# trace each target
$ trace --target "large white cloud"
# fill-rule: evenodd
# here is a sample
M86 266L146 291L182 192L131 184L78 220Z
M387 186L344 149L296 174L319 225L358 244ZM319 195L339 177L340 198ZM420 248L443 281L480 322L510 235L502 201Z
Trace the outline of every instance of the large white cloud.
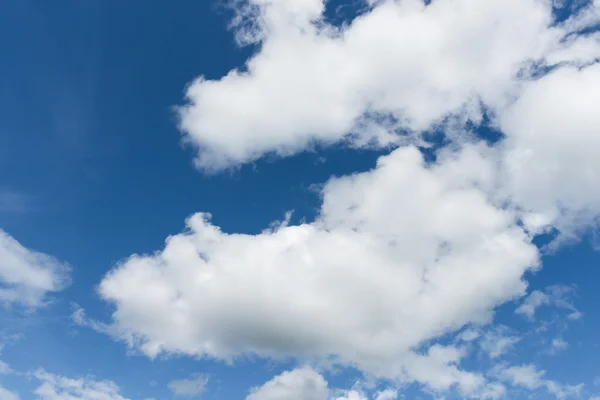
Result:
M111 327L107 329L150 356L171 352L228 359L239 355L329 357L379 375L421 381L441 390L457 383L469 392L481 383L478 377L455 368L462 355L458 349L433 347L422 355L411 352L427 340L459 328L467 323L488 321L495 306L524 293L523 272L538 265L537 252L530 239L517 225L513 214L491 205L484 192L474 186L487 176L478 163L484 163L476 148L469 148L443 164L427 167L416 148L399 149L380 159L375 170L329 181L324 188L321 215L314 223L280 227L256 235L228 234L211 224L206 214L193 215L187 222L189 231L170 237L164 250L153 255L131 257L111 271L98 286L102 297L116 306ZM439 370L439 379L425 376L430 370Z
M557 227L565 237L574 236L600 213L600 166L594 157L600 148L597 132L600 121L594 105L599 102L600 66L591 64L600 58L600 33L577 34L600 23L600 4L595 0L561 24L555 23L550 0L437 0L426 6L422 0L380 1L346 27L333 27L323 20L324 3L319 0L288 1L242 0L236 2L241 21L237 29L239 36L262 41L259 49L243 70L234 70L219 80L197 79L187 90L188 103L179 110L185 139L198 148L197 164L205 170L215 170L257 159L269 151L284 155L302 151L316 142L327 143L349 140L354 145L404 143L418 139L420 133L452 115L461 120L481 118L481 106L486 108L507 138L498 149L502 178L498 183L503 199L512 201L516 207L532 213L523 218L529 230ZM538 81L534 71L553 66L558 68ZM414 133L407 136L394 134L396 128Z
M505 151L505 167L508 195L524 209L533 210L544 215L547 223L569 232L583 224L588 224L598 217L600 210L600 160L598 156L600 149L600 114L597 106L600 102L600 63L583 68L563 67L530 84L518 100L501 115L500 127L508 138L503 144Z
M69 282L69 267L65 264L50 256L26 248L4 231L0 229L0 302L21 304L27 307L41 306L47 293L62 290Z
M342 29L330 26L322 18L324 6L320 0L238 0L237 34L240 41L261 41L245 71L234 70L219 80L198 79L187 89L188 104L179 110L185 139L198 148L197 165L208 171L255 160L270 151L284 156L305 149L315 142L330 143L348 139L352 144L405 145L379 160L375 170L330 180L323 188L320 215L314 222L290 227L287 222L256 235L225 233L211 223L209 215L200 213L188 218L186 232L169 237L165 249L150 255L135 255L118 264L101 282L98 293L115 307L110 325L88 324L122 339L149 356L172 353L229 359L249 355L327 360L357 367L376 376L421 383L438 392L457 385L463 395L498 399L506 387L459 367L465 348L435 344L434 339L468 324L488 322L496 306L525 293L524 273L538 265L538 250L530 241L537 234L553 227L568 235L594 223L600 211L599 117L600 67L592 64L600 54L598 34L582 36L573 33L599 23L600 7L598 0L562 24L554 24L550 0L436 0L427 6L416 0L373 2L373 8ZM480 118L482 104L505 137L492 147L472 143L459 124L445 127L453 145L438 154L437 162L426 165L418 151L393 131L397 128L410 131L408 142L450 115L461 121ZM496 336L486 343L491 356L500 356L512 342ZM522 312L533 317L537 303L533 297ZM535 74L550 65L555 69L541 78Z
M172 391L174 395L178 396L189 397L197 397L204 393L206 389L206 385L208 384L208 378L201 374L195 374L190 377L186 379L180 379L169 382L168 387Z
M358 145L374 141L383 144L400 140L380 125L418 131L428 128L449 114L460 112L461 117L479 118L479 102L493 108L501 106L520 90L519 72L535 61L554 63L577 60L583 63L600 54L600 44L597 39L562 41L571 32L594 21L596 10L590 7L578 18L559 26L553 26L551 1L541 0L436 0L426 7L422 0L382 1L343 29L330 26L321 17L324 7L321 0L285 1L250 0L236 2L247 23L242 25L240 36L258 38L262 41L259 51L248 62L245 70L234 70L219 80L197 79L187 90L188 104L181 108L181 126L187 140L199 148L197 164L204 169L218 169L256 159L269 151L284 155L303 150L313 142L331 143L350 138ZM363 118L375 114L381 118ZM391 114L393 119L382 117Z

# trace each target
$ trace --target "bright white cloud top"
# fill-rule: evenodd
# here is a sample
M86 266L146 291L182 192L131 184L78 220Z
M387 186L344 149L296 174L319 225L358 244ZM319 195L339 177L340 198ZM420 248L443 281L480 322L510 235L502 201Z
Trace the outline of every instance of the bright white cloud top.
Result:
M286 371L260 386L252 389L245 400L367 400L368 398L359 388L349 389L338 389L330 388L328 383L323 376L314 370L308 367L302 367L290 371ZM374 394L373 400L395 400L399 397L397 390L391 389L385 389Z
M425 340L459 328L470 322L489 322L492 307L526 293L522 273L537 265L537 252L510 212L497 209L472 184L481 170L461 167L475 154L466 152L456 159L430 168L425 166L417 149L402 148L381 159L376 170L330 181L324 188L321 215L313 224L280 227L255 236L223 233L209 222L207 215L197 214L188 220L189 232L169 238L166 249L155 256L134 256L110 273L100 285L100 295L117 306L113 327L120 335L152 357L162 352L185 353L226 359L248 353L270 356L334 357L373 373L393 378L418 378L422 368L437 368L448 376L436 385L441 388L466 379L469 386L476 377L466 376L448 365L460 361L460 350L435 348L424 357L410 352Z
M275 377L261 386L252 389L250 394L245 398L248 400L328 400L329 396L329 390L327 381L320 374L309 368L301 368L291 371L287 371Z
M325 22L321 0L255 0L238 2L236 32L241 42L261 42L245 71L234 70L220 80L197 79L187 90L188 103L179 110L185 140L197 147L197 166L213 171L253 161L266 154L290 155L314 145L344 142L354 146L391 146L372 171L332 179L323 186L320 213L314 221L293 227L286 221L257 235L224 232L203 212L189 217L186 231L168 238L165 248L152 255L134 255L115 266L99 284L99 295L115 307L110 324L103 329L147 355L180 354L229 360L248 355L333 362L398 382L418 382L437 392L456 387L463 396L494 399L505 395L504 383L534 389L542 387L559 397L578 390L547 380L532 366L503 368L493 377L459 367L467 349L461 345L435 345L435 339L468 325L489 323L497 306L526 294L525 272L539 268L539 249L531 243L537 234L555 229L566 239L594 225L600 213L600 66L591 63L600 57L600 36L578 34L582 29L600 23L600 2L593 2L562 23L554 23L550 0L437 0L428 5L416 0L375 2L355 21L339 29ZM249 395L248 400L290 398L271 394L288 386L301 386L311 393L298 398L326 399L327 383L312 370L296 370L275 378ZM452 143L431 163L425 163L417 147L424 131L443 128ZM504 137L494 145L477 141L465 128L464 121L481 122L485 111ZM486 335L482 346L492 359L504 353L520 339L496 333ZM532 319L538 307L550 302L549 296L540 292L528 298L518 312Z

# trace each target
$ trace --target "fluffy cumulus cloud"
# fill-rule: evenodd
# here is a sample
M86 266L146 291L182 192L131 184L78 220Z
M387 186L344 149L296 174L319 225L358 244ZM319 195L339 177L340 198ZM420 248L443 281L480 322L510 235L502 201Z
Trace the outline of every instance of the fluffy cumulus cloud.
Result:
M537 290L528 295L521 304L515 311L518 314L520 314L526 317L530 320L533 320L538 309L543 306L552 306L567 311L567 318L571 320L579 320L584 315L573 305L572 296L577 291L575 287L560 285L548 286L544 291Z
M7 304L18 304L28 307L34 307L42 305L47 293L61 290L69 283L69 267L65 264L50 256L26 248L6 232L0 229L0 302Z
M509 329L504 326L499 326L485 333L479 343L482 350L489 355L491 359L497 358L507 352L516 344L521 340L521 338L511 334Z
M483 391L482 390L481 399L490 400L495 400L505 398L507 390L505 386L499 383L495 382L487 385Z
M533 319L538 308L543 305L549 304L549 297L544 293L540 291L536 290L526 297L522 304L514 311L518 314L521 314L525 316L530 319Z
M356 390L342 390L344 391L339 391L338 395L337 395L332 399L337 400L369 400L365 395L363 392Z
M302 149L314 141L328 143L348 139L359 145L370 143L387 144L400 140L389 128L418 131L428 128L451 113L476 120L480 118L479 104L502 109L522 87L515 78L537 62L555 64L569 61L583 63L600 56L600 44L596 36L564 42L570 33L593 22L597 9L592 7L562 25L554 26L550 1L537 0L494 0L483 2L472 0L437 0L426 6L422 0L376 2L373 9L357 18L348 27L338 28L327 24L322 18L323 0L290 1L238 0L240 17L247 21L238 28L239 36L261 40L260 51L248 61L243 70L234 70L219 80L198 79L187 89L188 104L181 108L181 125L188 141L199 148L197 164L206 169L216 169L256 159L266 152L289 154ZM560 90L572 83L566 70L557 72L555 79L530 90L524 104L517 105L514 118L519 118L520 107L529 107L528 102L546 90ZM596 73L590 70L587 80L568 88L573 93L594 82ZM593 111L593 98L578 97L578 101ZM557 106L569 97L557 96L557 100L545 102L548 107ZM552 154L539 154L550 162ZM543 119L561 118L561 113ZM593 97L595 91L588 88L587 94ZM535 143L543 146L544 140Z
M551 353L558 353L558 352L566 350L569 346L568 342L567 342L561 338L556 338L552 340L551 347Z
M389 154L380 158L374 170L331 179L323 187L319 215L313 222L292 226L286 220L256 235L223 232L204 212L189 217L186 231L168 238L164 249L149 255L134 255L117 264L99 284L100 296L115 307L110 324L86 323L123 340L150 357L168 353L232 360L239 356L292 357L346 364L378 377L420 383L437 392L456 387L462 396L494 399L504 396L505 385L459 367L468 346L435 344L435 339L467 325L489 323L496 306L525 294L524 273L538 267L538 250L531 242L538 234L559 231L562 238L571 238L594 224L600 214L599 118L600 66L594 63L600 55L600 37L589 29L600 22L600 1L589 2L564 22L555 22L550 0L436 0L427 5L419 0L369 2L367 11L343 27L332 26L323 18L324 4L321 0L239 0L234 24L239 41L261 43L243 69L234 70L219 80L196 79L187 90L187 103L180 108L180 125L186 141L197 148L196 165L212 171L255 160L268 153L289 155L314 145L344 142L354 146L389 146ZM298 370L275 378L249 395L270 400L286 387L313 382L313 396L321 396L327 387L310 370ZM572 319L581 317L562 288L533 292L516 311L532 319L539 307L548 303L569 311ZM507 367L496 375L506 383L534 389L542 387L557 395L574 390L544 379L538 371L524 366L531 379ZM450 144L427 164L417 148L431 128L443 130ZM501 356L519 339L495 330L478 341L492 359ZM464 127L483 122L482 110L503 136L494 144L481 143ZM354 390L340 397L363 396Z
M0 361L0 375L4 375L9 374L13 372L12 368L5 362L1 360Z
M43 370L38 370L33 375L40 381L40 385L34 392L39 400L129 400L122 396L118 387L113 381L97 381L91 378L81 378L75 379L61 376L49 373Z
M286 371L260 386L252 389L246 400L371 400L396 400L398 397L398 391L394 389L387 389L375 392L370 397L358 388L350 389L334 389L330 388L325 378L319 373L309 367L302 367L290 371ZM354 386L361 386L359 382Z
M206 390L206 386L208 383L208 378L205 376L200 374L196 374L187 379L182 379L171 381L168 385L169 389L177 396L190 397L196 397L201 395Z
M538 254L529 237L518 227L512 213L496 207L473 184L483 172L480 168L464 168L480 161L474 149L436 166L426 166L418 150L404 147L379 160L376 170L329 181L324 187L321 214L313 223L294 226L283 225L256 235L228 234L211 224L207 214L196 214L187 220L188 231L168 238L164 251L150 256L132 256L107 275L98 288L102 297L116 306L111 331L150 356L171 352L228 359L240 355L329 357L382 376L423 381L440 390L456 384L471 392L481 380L455 367L463 353L457 348L436 346L422 352L411 351L427 340L462 327L465 323L489 321L493 307L524 293L523 273L537 266Z
M396 400L398 397L398 391L394 389L387 389L377 393L375 400Z
M329 396L328 384L324 377L310 368L306 367L284 372L261 386L252 389L246 400L328 400Z

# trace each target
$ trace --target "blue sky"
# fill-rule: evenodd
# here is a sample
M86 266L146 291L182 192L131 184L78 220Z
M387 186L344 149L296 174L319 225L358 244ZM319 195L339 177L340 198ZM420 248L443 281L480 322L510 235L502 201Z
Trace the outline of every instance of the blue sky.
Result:
M6 0L0 6L0 268L0 394L1 400L156 400L182 398L267 400L359 400L487 398L593 399L600 394L600 295L597 290L600 204L600 112L600 34L600 3L594 1L501 0L367 1L275 0L203 1L56 1Z

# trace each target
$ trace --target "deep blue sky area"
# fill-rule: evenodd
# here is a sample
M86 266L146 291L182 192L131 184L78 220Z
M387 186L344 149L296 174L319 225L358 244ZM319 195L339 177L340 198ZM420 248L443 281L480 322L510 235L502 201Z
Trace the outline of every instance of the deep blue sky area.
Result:
M110 251L113 260L128 254L156 249L164 239L166 232L180 232L185 217L196 211L211 211L215 222L228 231L258 231L270 221L281 218L288 209L299 209L303 215L311 219L318 202L308 186L327 180L331 176L372 167L377 154L344 150L321 154L309 153L278 162L277 168L271 168L274 160L270 159L213 176L206 176L193 169L191 151L182 146L173 107L183 103L184 88L196 77L219 78L231 69L243 66L251 49L235 47L228 25L227 10L212 2L182 1L175 6L162 2L147 3L102 1L57 3L9 1L2 12L2 88L2 181L4 186L28 197L27 208L18 216L2 215L3 223L25 242L43 251L52 249L57 256L69 259L105 259ZM102 244L86 245L90 234Z
M146 1L140 0L2 0L0 7L0 226L25 246L52 255L71 264L73 282L51 306L35 312L35 319L26 312L0 312L0 335L20 334L23 338L4 348L0 355L16 370L28 371L41 366L63 376L92 375L117 382L125 397L136 399L172 399L166 383L198 372L211 377L204 399L243 399L249 388L263 383L294 363L240 360L234 366L218 361L173 356L154 359L128 352L125 345L90 329L73 325L70 319L76 303L96 319L106 321L113 310L96 295L96 285L116 263L133 254L151 253L163 247L166 236L183 231L185 218L196 212L211 212L213 222L227 232L258 233L293 209L292 223L314 220L321 200L315 186L333 177L374 168L378 156L389 151L359 150L339 146L319 148L282 159L272 156L213 175L200 172L193 165L194 150L182 144L174 107L184 103L185 87L199 76L217 80L234 68L242 68L255 47L236 47L233 34L228 28L231 12L211 0ZM543 365L548 377L567 383L592 382L600 373L600 305L598 254L587 237L544 257L542 270L526 275L532 291L557 284L576 286L572 301L583 314L581 320L551 325L551 333L541 341L533 334L522 341L518 356ZM336 24L347 23L365 8L357 1L328 2L328 20ZM528 322L514 314L517 302L511 302L498 309L496 321L527 332ZM22 389L22 400L35 399L27 394L37 383L17 376L0 376L0 384ZM545 354L543 341L558 336L569 342L569 351L556 355ZM352 369L330 377L330 384L350 388L359 374ZM548 319L564 320L565 310L547 310ZM486 362L473 355L465 365ZM418 389L412 384L406 390L408 397ZM493 131L481 130L483 136Z

